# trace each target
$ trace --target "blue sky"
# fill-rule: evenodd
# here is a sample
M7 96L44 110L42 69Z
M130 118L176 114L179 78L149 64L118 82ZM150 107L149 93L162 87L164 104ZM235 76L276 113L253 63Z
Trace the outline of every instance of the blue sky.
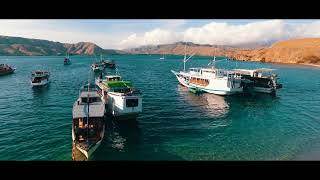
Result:
M73 20L0 20L0 35L15 36L30 38L44 39L69 43L74 43L83 41L87 41L95 43L104 48L114 48L119 49L137 47L142 45L171 43L177 41L190 41L195 43L204 44L236 45L236 44L279 40L291 38L316 37L320 37L320 20L281 20L259 19L191 19L187 20L181 19L174 20L168 19L136 20L132 19L114 20L96 20L92 19L80 20L79 19Z

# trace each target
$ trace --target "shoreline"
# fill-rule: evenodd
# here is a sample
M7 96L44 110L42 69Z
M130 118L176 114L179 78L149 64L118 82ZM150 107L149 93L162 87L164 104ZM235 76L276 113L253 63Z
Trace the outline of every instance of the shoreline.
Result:
M313 64L305 63L301 63L301 65L310 66L316 67L320 68L320 64Z
M301 63L290 63L272 62L264 62L252 60L241 60L233 59L234 61L249 62L257 62L266 64L283 65L298 66L302 66L315 67L320 68L320 64ZM42 55L32 56L14 55L0 55L0 57L35 57L65 57L62 55L50 56ZM113 55L161 55L159 54L110 54ZM95 57L92 55L73 55L73 57ZM176 54L166 54L169 55L183 56L184 55ZM198 55L196 56L203 57L208 57L210 56L206 56ZM228 58L229 57L223 56L220 57L224 57Z

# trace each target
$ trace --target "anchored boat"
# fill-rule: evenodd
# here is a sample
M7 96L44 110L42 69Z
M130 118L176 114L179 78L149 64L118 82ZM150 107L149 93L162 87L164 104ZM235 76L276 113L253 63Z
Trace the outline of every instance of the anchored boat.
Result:
M106 104L107 108L107 112L111 114L116 117L121 117L121 119L135 119L142 110L142 100L141 93L135 89L130 81L125 81L121 79L121 76L117 75L106 75L104 80L101 76L96 80L96 84L98 87L98 91L101 97L102 101Z
M16 69L12 67L7 64L0 64L0 75L4 75L14 73L14 72Z
M72 134L73 143L77 149L89 159L91 156L100 145L104 137L105 127L104 114L105 116L105 106L97 92L97 90L94 85L89 84L82 87L79 93L79 97L73 106Z
M100 62L96 63L98 62L94 63L91 65L92 70L95 72L99 72L104 70L105 68L103 63Z
M114 60L104 59L102 57L102 55L100 56L101 62L105 68L115 69L116 68Z
M64 59L64 65L70 65L71 63L71 62L68 52L66 56Z
M114 60L103 60L102 62L106 68L115 69L116 65L115 67L115 64Z
M229 95L237 93L243 92L243 88L241 85L241 76L236 75L233 71L230 71L222 69L218 69L213 66L209 68L190 68L188 72L185 69L185 64L193 55L186 59L186 53L183 60L184 64L184 70L179 72L171 70L171 72L175 75L179 82L182 85L192 89L197 89L197 91L201 91L215 94L220 95ZM215 57L214 55L213 63L215 63ZM207 64L210 65L211 63Z
M50 75L48 71L38 70L32 72L31 83L32 86L43 86L49 83L49 77Z
M165 55L163 53L163 56L158 59L163 60L165 59Z
M248 87L252 88L254 92L265 93L271 94L275 94L278 89L282 88L282 84L279 83L279 78L277 74L273 73L275 69L260 68L262 69L251 69L253 70L247 69L234 69L235 73L242 76L242 81L246 89L246 87Z

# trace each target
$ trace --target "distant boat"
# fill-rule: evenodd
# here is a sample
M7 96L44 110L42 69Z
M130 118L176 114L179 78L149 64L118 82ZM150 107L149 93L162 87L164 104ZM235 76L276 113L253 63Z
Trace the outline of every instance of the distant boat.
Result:
M71 63L71 61L69 57L69 56L68 52L66 56L64 59L64 65L70 65Z
M96 90L93 85L88 83L88 85L84 86L80 89L79 96L76 102L74 103L73 107L72 132L72 139L75 146L88 160L91 156L101 144L104 137L105 129L105 123L104 119L105 111L105 105L101 100Z
M49 76L50 76L49 72L41 70L37 70L32 72L31 83L32 86L43 86L49 83Z
M104 66L106 68L115 69L116 65L115 67L115 64L114 60L104 59L103 60L102 55L100 56L101 62Z
M165 58L164 53L162 57L160 57L160 60L164 60Z
M99 72L104 70L105 69L105 65L101 62L96 62L92 64L91 67L94 72Z
M14 72L16 69L12 67L7 64L0 64L0 75L4 75L14 73Z

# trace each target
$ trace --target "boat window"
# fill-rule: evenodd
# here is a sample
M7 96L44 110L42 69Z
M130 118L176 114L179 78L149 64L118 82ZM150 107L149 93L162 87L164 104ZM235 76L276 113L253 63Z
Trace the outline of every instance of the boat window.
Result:
M138 106L138 99L126 99L126 107L134 107Z
M131 91L131 88L115 88L111 90L114 92L123 93L127 93Z
M81 102L85 103L89 102L87 100L87 98L81 98Z

